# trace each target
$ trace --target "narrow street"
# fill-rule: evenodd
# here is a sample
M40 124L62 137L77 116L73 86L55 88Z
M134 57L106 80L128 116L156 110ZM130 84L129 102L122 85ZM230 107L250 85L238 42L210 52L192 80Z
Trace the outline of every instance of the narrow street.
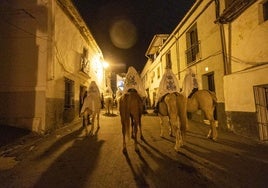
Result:
M127 145L128 155L123 155L122 150L122 139L120 119L119 115L111 117L105 116L102 110L100 118L100 129L95 131L95 136L85 137L85 131L81 127L81 122L63 128L43 137L32 136L16 144L5 145L0 148L0 187L58 187L95 187L163 187L259 187L267 187L268 181L268 144L258 142L237 136L230 132L219 131L219 138L217 143L207 139L208 126L203 124L190 121L185 144L177 154L174 149L174 138L168 136L168 127L164 139L159 136L160 130L159 119L155 116L146 115L142 117L143 131L146 142L139 141L140 153L135 153L132 140L128 140Z

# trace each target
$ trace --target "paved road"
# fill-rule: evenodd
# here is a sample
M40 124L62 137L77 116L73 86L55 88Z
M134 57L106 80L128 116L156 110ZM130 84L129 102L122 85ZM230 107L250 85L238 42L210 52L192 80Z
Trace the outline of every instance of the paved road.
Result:
M143 132L146 142L139 141L140 153L135 153L132 140L127 141L128 155L122 154L122 140L120 116L108 117L102 114L100 120L101 127L94 136L86 137L80 123L71 125L44 137L32 137L28 140L0 148L0 187L78 187L144 187L264 187L268 186L268 148L267 144L260 143L225 132L219 132L219 139L217 143L205 138L209 127L205 125L189 121L189 130L187 134L185 146L177 153L174 149L174 138L169 137L167 129L165 138L159 138L160 128L158 116L142 116Z

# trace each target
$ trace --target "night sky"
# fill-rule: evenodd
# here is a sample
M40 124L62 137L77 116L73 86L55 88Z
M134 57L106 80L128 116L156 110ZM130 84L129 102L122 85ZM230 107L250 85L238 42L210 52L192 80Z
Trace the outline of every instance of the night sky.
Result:
M119 73L120 72L126 72L129 66L133 66L140 72L141 72L147 60L145 54L154 35L157 34L170 34L175 28L183 17L191 7L195 0L72 0L84 20L87 24L94 37L103 53L105 59L111 66L112 71Z

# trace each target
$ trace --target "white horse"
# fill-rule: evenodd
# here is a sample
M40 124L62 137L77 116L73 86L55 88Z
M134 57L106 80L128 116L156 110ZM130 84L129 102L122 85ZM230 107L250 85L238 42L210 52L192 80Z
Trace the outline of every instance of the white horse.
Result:
M218 132L217 134L216 122L214 118L214 112L216 105L217 100L216 95L214 92L207 90L198 90L189 98L187 98L187 112L188 112L192 113L198 111L196 110L201 110L204 112L205 116L205 118L209 120L210 124L211 127L207 136L209 138L215 141L217 140Z
M183 144L185 138L187 126L187 122L186 103L186 98L182 94L175 92L173 93L169 93L165 95L160 99L159 104L159 111L158 115L160 118L161 131L160 136L163 137L164 135L163 131L164 129L164 118L168 116L168 120L170 131L169 133L172 137L174 132L176 140L174 149L179 152L179 148L184 145Z
M113 109L114 100L113 99L113 92L111 88L109 87L107 87L104 94L104 105L106 110L106 114L109 115L113 114L113 112L111 112Z
M160 117L160 121L161 129L160 136L163 137L164 121L166 116L168 119L169 128L170 132L169 133L172 137L174 132L175 134L176 141L174 149L178 151L183 144L184 139L186 134L187 124L186 101L186 97L180 93L179 92L179 87L178 80L176 76L172 71L171 69L166 69L160 82L158 93L157 95L158 107L159 112L158 115Z
M110 115L114 112L112 112L113 108L113 97L111 96L105 96L104 99L104 103L106 111L107 116L108 115Z
M208 90L202 89L204 90L198 90L198 85L197 80L195 77L195 75L191 69L192 68L188 68L183 82L183 89L182 93L186 98L187 96L187 112L193 113L201 109L204 113L206 118L210 121L210 125L211 127L207 136L209 138L210 138L215 141L216 140L218 135L216 127L216 123L214 117L214 112L216 105L217 101L216 94L213 92ZM194 87L198 91L194 92L193 91Z
M91 134L93 135L95 120L96 117L97 119L97 129L99 129L100 128L99 123L99 116L101 108L101 100L100 93L96 84L93 80L90 85L89 90L87 96L84 100L83 106L82 107L80 113L83 118L83 124L85 127L86 131L86 135ZM88 117L89 119L91 115L92 118L91 129L92 130L88 131L88 121L89 123Z

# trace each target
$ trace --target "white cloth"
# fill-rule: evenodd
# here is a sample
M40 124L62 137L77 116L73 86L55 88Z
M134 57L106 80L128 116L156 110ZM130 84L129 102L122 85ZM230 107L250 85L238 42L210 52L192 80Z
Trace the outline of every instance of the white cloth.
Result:
M157 97L157 101L166 94L171 93L178 92L179 94L180 90L178 80L175 75L172 71L171 69L166 69L166 71L162 77L159 87Z
M191 69L189 69L191 68L187 69L186 75L185 75L183 83L183 89L182 94L186 97L188 97L189 96L193 89L194 88L198 88L198 83L196 77L195 79L195 75Z
M95 93L99 95L100 97L100 92L98 87L95 81L91 81L91 82L88 89L88 94L93 93Z
M128 72L127 72L124 84L124 88L123 93L124 95L130 89L135 89L142 98L145 97L146 97L146 92L140 77L138 73L135 68L131 66L130 68L129 66Z
M95 81L92 81L88 89L87 96L88 97L85 97L80 113L84 113L85 109L88 108L93 111L95 111L99 110L101 106L101 102L100 93L99 89Z

